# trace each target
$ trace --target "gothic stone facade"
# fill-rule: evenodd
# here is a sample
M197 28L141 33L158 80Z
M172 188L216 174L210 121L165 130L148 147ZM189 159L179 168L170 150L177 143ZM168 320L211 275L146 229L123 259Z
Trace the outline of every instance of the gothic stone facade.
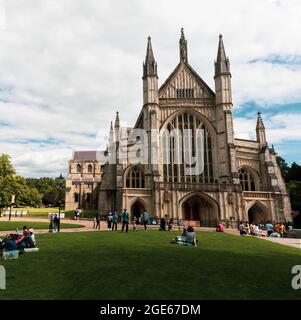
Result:
M159 131L158 148L153 149L149 143L147 151L149 162L145 164L131 164L129 158L117 160L117 164L110 164L97 160L96 151L76 151L69 163L69 176L66 183L66 209L74 209L78 207L96 209L103 215L111 211L121 212L126 207L132 217L140 215L146 209L151 217L162 217L179 218L192 221L203 226L214 226L217 221L228 221L234 225L240 220L260 223L268 220L275 221L291 220L291 211L290 200L276 160L276 154L273 147L269 148L266 140L264 123L259 112L257 119L255 141L235 138L233 128L231 76L229 60L226 56L222 36L219 37L217 58L214 64L215 70L215 93L209 87L188 63L187 42L182 29L179 43L180 55L180 62L164 83L158 88L157 61L155 61L150 36L148 40L146 57L143 67L143 106L134 128L144 129L150 137L152 128ZM204 133L204 172L198 175L190 175L185 164L177 164L170 146L177 142L172 135L165 138L164 132L170 132L176 128L180 130L189 128L195 134L197 129L202 128ZM114 129L111 124L108 148L113 145L118 149L120 142L120 120L117 112ZM150 161L153 152L157 152L158 163L154 164ZM196 146L191 146L194 154L198 151ZM170 164L164 162L166 158L170 159Z

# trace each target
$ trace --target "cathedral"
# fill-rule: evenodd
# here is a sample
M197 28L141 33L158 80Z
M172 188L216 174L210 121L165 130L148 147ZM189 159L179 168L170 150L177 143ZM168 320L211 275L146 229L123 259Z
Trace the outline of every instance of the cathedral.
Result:
M148 40L145 60L143 64L143 104L139 115L133 128L121 128L118 111L114 125L111 123L107 149L100 155L98 151L74 151L68 167L68 177L66 181L66 210L72 210L77 208L97 210L102 216L114 211L121 212L126 208L131 217L138 216L146 210L150 217L157 218L163 217L186 220L195 225L214 227L220 221L236 227L239 220L255 223L276 222L292 220L290 200L277 162L274 148L268 146L263 119L258 112L256 127L256 140L235 139L233 124L233 111L230 62L226 55L222 35L219 36L217 56L214 65L214 91L207 85L189 63L186 39L182 28L179 43L179 63L163 84L159 88L157 66L150 36ZM133 149L138 159L143 152L143 161L132 161L133 152L120 153L121 145L129 147L141 140L149 143L142 144L143 147ZM191 170L195 158L201 158L202 170ZM189 143L178 137L186 130L191 131ZM130 132L145 132L146 139ZM200 145L196 134L202 130ZM180 131L180 135L173 134Z

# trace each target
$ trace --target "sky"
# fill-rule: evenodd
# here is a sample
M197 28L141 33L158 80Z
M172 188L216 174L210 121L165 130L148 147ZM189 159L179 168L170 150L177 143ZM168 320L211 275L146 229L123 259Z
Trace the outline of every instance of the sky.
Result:
M172 0L86 0L0 0L0 152L9 154L18 174L28 177L57 176L67 173L67 164L74 150L96 150L102 144L118 109L122 126L133 126L142 106L142 65L146 51L147 37L151 35L154 54L158 64L159 85L163 83L179 62L179 51L178 44L181 26L184 28L188 44L188 56L190 64L214 91L214 62L217 52L219 34L223 34L225 49L231 63L234 124L236 138L255 139L256 113L261 110L269 145L274 144L276 152L290 162L301 162L301 0L245 0L211 1L195 0L184 1Z

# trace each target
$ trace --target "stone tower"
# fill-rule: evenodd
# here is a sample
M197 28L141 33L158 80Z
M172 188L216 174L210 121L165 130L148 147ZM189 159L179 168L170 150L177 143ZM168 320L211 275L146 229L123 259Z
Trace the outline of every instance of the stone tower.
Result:
M236 160L234 138L233 120L232 113L233 104L232 103L231 77L230 68L230 62L225 52L222 35L220 35L218 49L217 58L215 62L215 74L214 78L215 82L215 86L216 120L216 126L218 137L218 149L220 169L219 176L220 182L232 182L238 185L239 179L236 164Z

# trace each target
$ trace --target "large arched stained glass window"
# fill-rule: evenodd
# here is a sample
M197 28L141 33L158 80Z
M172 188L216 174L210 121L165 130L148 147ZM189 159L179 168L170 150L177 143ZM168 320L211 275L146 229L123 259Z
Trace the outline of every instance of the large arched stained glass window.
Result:
M142 168L139 166L134 166L130 168L126 176L126 187L129 188L143 188L145 187L144 176Z
M174 117L167 125L162 134L162 147L163 179L167 182L203 183L214 183L213 160L213 147L212 138L208 129L202 119L196 115L188 112L183 112ZM203 163L202 170L191 170L197 165L195 159L202 160ZM197 136L200 136L200 131L203 138L201 144ZM189 134L184 134L184 131L188 132Z

